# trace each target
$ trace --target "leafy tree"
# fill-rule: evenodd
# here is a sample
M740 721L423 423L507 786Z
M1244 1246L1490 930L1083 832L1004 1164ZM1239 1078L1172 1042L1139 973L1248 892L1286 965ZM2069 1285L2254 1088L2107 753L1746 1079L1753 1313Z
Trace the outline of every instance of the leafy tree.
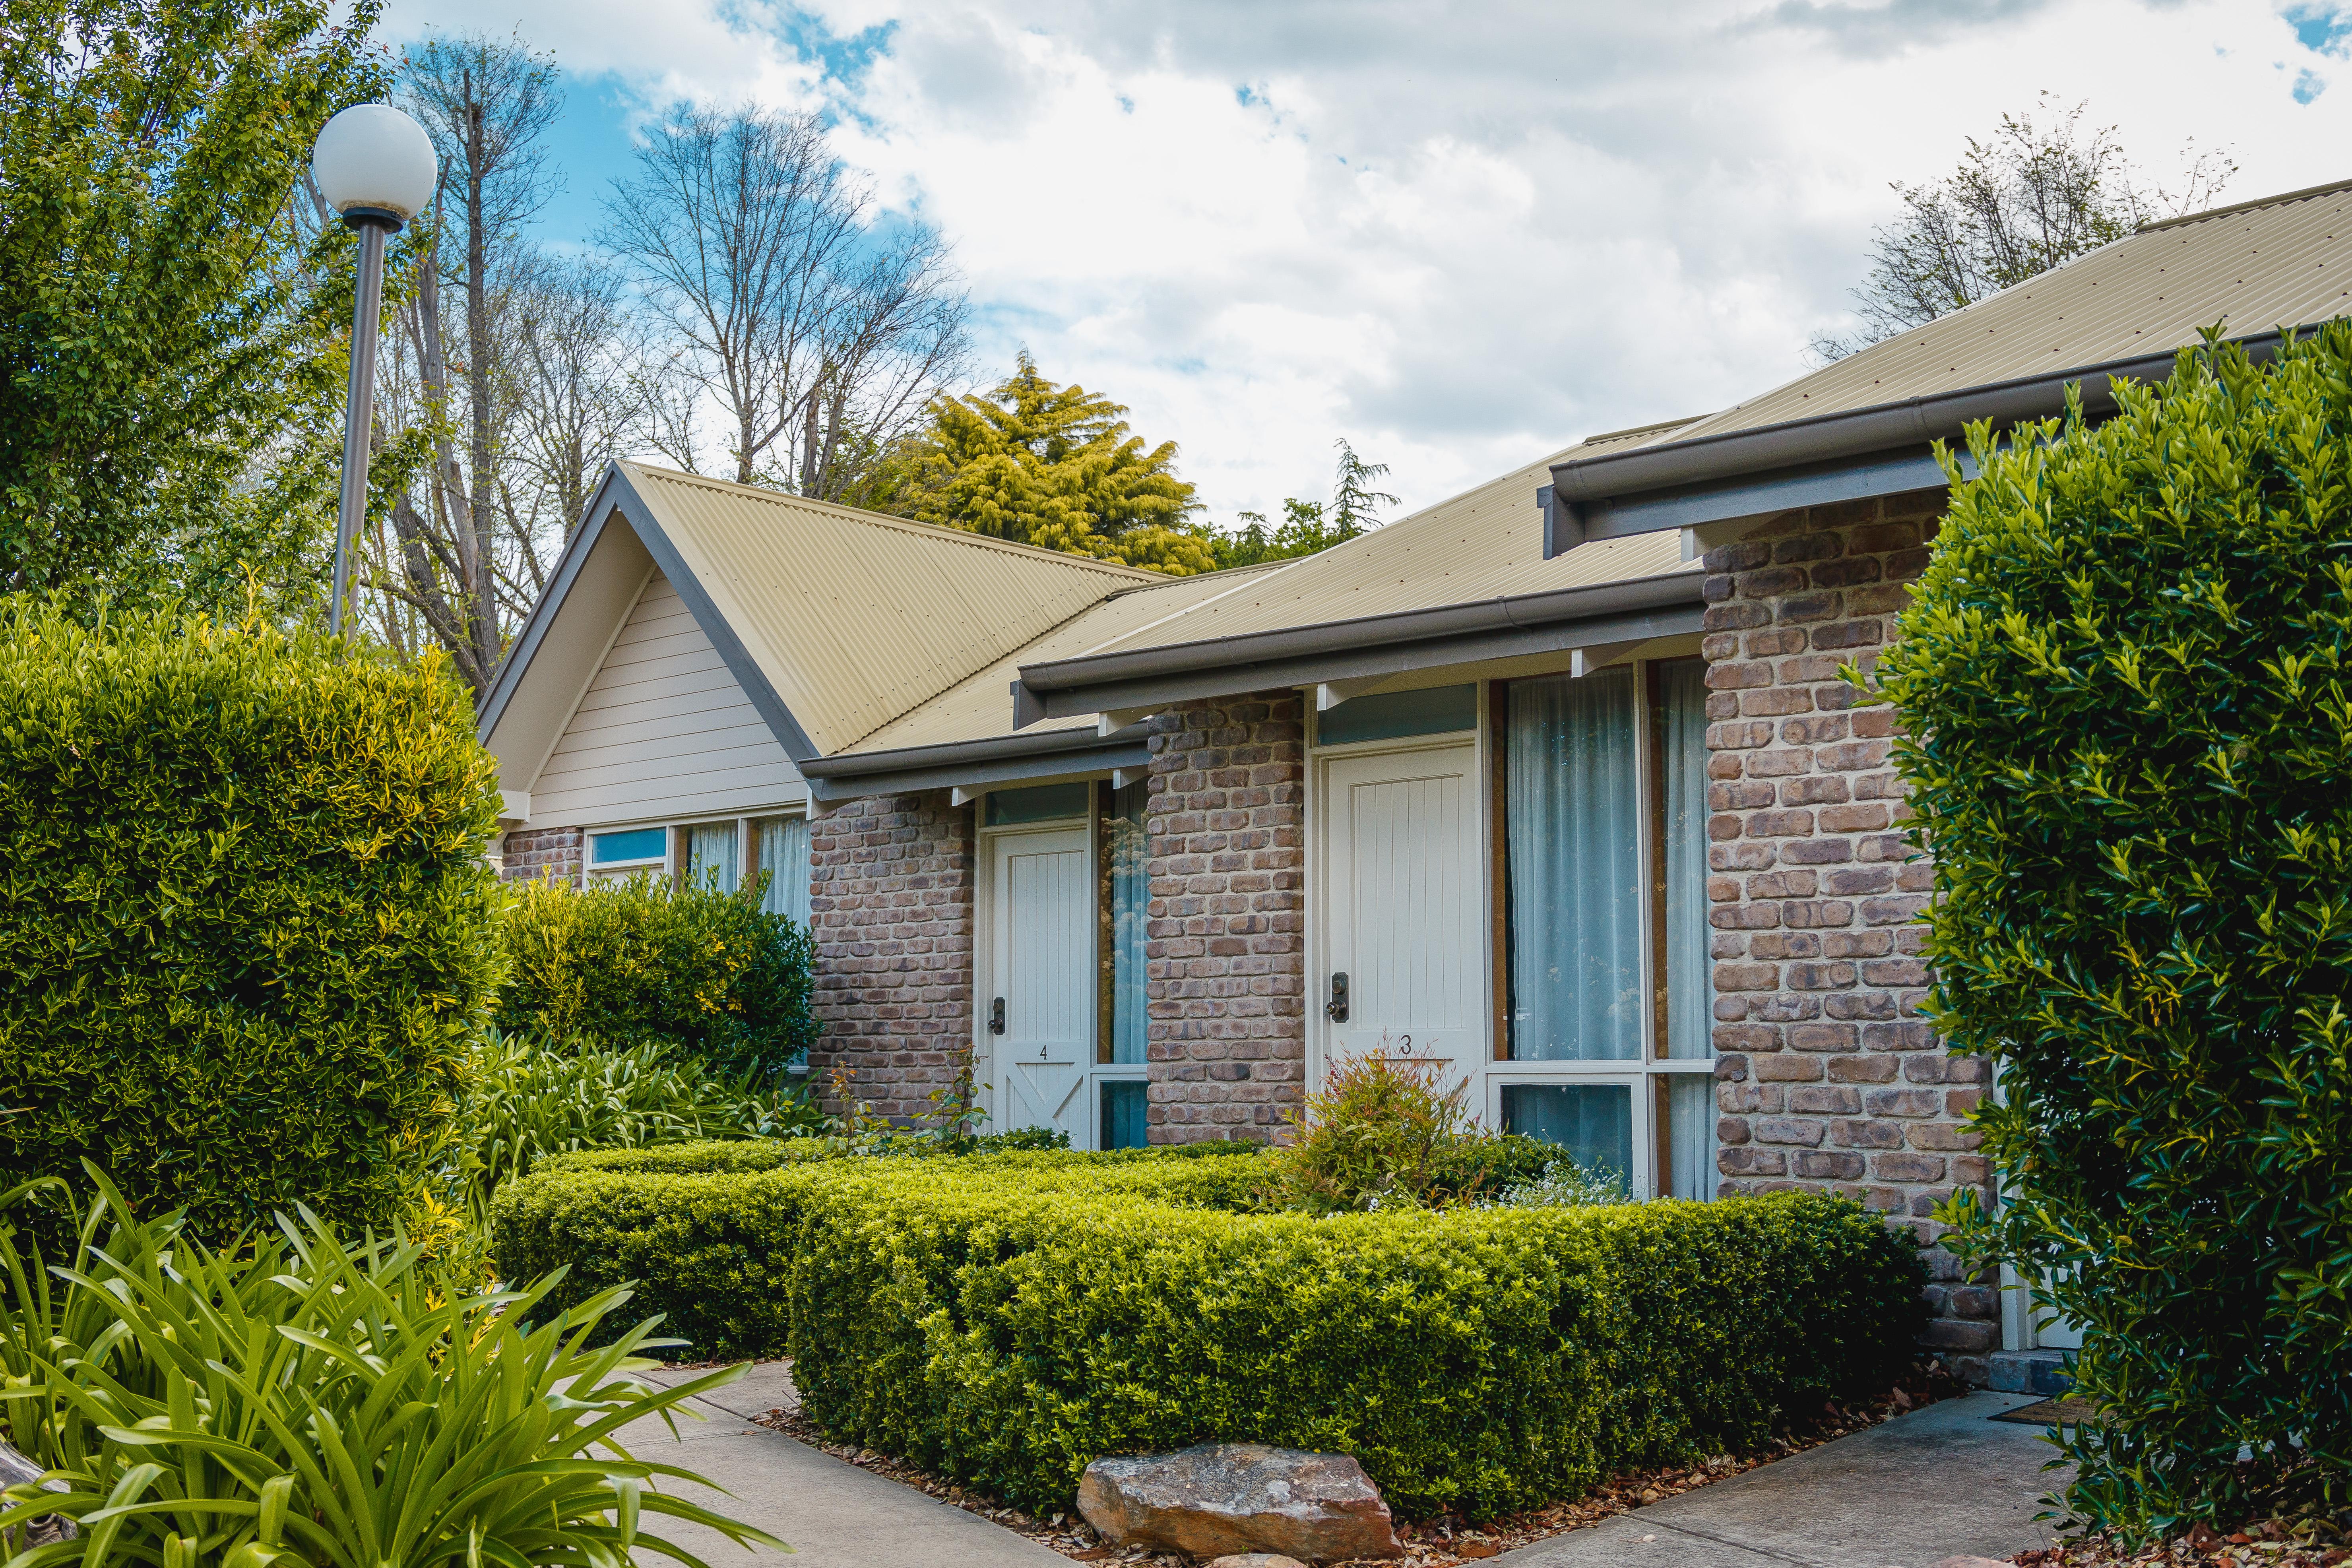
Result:
M1388 465L1365 463L1343 437L1335 443L1340 454L1333 498L1329 503L1285 499L1285 521L1270 531L1264 513L1241 511L1242 526L1235 531L1210 535L1210 544L1219 569L1311 555L1381 526L1378 509L1398 505L1398 498L1370 487L1389 473Z
M2070 1510L2139 1536L2352 1503L2352 322L2338 321L2260 367L2232 345L2183 353L2168 381L2120 390L2116 417L2093 426L2073 398L2065 417L2003 434L1970 429L1979 478L1958 484L1933 558L1878 672L1904 720L1895 758L1936 879L1926 914L1935 1013L1956 1052L1990 1058L2003 1092L1972 1118L2004 1188L1990 1214L1963 1185L1944 1212L1981 1258L2011 1263L2042 1304L2083 1326L2074 1391L2113 1418L2070 1429Z
M333 453L343 397L350 237L339 227L305 236L290 203L318 129L335 109L377 95L383 82L364 41L377 7L362 0L340 21L327 0L260 0L163 7L128 0L9 0L0 35L0 583L12 589L90 589L244 603L248 567L263 583L309 597L321 574L305 554L331 524L336 487Z
M932 423L904 460L908 491L902 510L921 520L1014 542L1185 575L1213 569L1217 563L1210 542L1183 523L1197 507L1193 486L1174 477L1175 442L1149 448L1124 420L1129 409L1075 384L1060 385L1045 377L1024 350L1013 374L986 395L941 399L933 405Z
M2057 109L2044 92L2039 114L2005 114L1998 130L1984 142L1971 139L1957 170L1941 179L1918 184L1893 184L1903 216L1875 231L1869 276L1853 292L1863 324L1851 335L1822 334L1812 340L1813 352L1831 361L1941 317L2127 236L2150 219L2200 210L2210 205L2237 169L2225 153L2190 151L2175 191L2138 185L2114 127L2084 128L2084 103Z

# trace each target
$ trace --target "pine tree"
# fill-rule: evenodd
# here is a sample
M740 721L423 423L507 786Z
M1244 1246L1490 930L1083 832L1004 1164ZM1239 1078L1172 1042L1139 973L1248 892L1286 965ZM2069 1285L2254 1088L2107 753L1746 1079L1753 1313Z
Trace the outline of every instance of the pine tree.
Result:
M1184 522L1198 506L1192 485L1174 477L1175 442L1149 448L1126 423L1127 407L1074 384L1060 385L1045 377L1024 350L1014 374L986 395L941 399L934 407L932 424L909 455L907 512L920 520L1018 542L1180 574L1213 570L1216 563L1209 541Z

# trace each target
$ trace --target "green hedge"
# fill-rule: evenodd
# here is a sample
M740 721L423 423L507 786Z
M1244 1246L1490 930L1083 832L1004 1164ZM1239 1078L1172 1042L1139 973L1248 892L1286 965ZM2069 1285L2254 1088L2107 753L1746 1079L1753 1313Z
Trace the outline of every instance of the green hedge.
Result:
M471 702L437 658L404 663L267 628L153 616L82 625L46 603L0 599L0 1179L79 1175L85 1157L104 1168L142 1205L187 1208L197 1232L217 1237L303 1204L345 1227L387 1224L409 1198L456 1104L464 1054L483 1027L498 973L495 877L483 854L496 821L495 763L475 739Z
M1913 1243L1848 1203L1801 1195L1574 1210L1496 1208L1312 1216L1244 1212L1266 1180L1263 1156L1169 1158L1165 1152L995 1155L957 1161L824 1160L750 1171L679 1170L688 1150L617 1159L575 1158L509 1186L494 1210L497 1258L511 1278L569 1263L568 1291L642 1279L639 1300L704 1353L792 1354L809 1412L834 1432L976 1484L1033 1509L1066 1508L1089 1459L1208 1440L1257 1440L1353 1453L1404 1516L1454 1509L1477 1516L1579 1493L1612 1470L1754 1446L1781 1416L1885 1389L1907 1358L1922 1310Z
M520 888L499 929L512 971L498 999L497 1022L508 1033L562 1041L585 1038L622 1048L655 1041L673 1046L727 1074L773 1073L814 1041L809 934L787 917L761 910L756 883L729 894L709 887L677 888L642 873L627 879L598 879L581 889L545 880Z
M2197 1519L2226 1527L2263 1508L2284 1472L2337 1508L2352 1501L2352 326L2339 321L2259 367L2234 347L2184 353L2167 382L2121 390L2117 416L2095 426L2076 414L1997 446L1982 426L1970 433L1981 477L1955 488L1948 517L1880 677L1906 719L1895 758L1937 878L1927 915L1937 1014L1955 1050L1992 1058L2006 1093L1973 1120L2005 1184L1998 1213L1958 1212L1970 1239L2016 1269L2084 1331L2074 1386L2115 1417L2072 1429L2074 1512L2133 1533L2168 1533Z

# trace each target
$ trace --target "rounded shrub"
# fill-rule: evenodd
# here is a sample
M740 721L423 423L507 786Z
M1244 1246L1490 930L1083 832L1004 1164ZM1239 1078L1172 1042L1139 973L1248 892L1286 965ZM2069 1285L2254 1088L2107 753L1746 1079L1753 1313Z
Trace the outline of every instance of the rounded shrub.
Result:
M593 882L583 889L548 880L522 888L499 928L512 970L499 1000L498 1021L506 1031L559 1040L587 1039L623 1048L656 1041L674 1047L723 1072L772 1074L814 1042L818 1029L812 1008L812 946L806 931L787 917L761 910L756 884L730 893L705 885L678 887L643 875Z
M55 605L0 599L0 1169L10 1183L45 1174L78 1179L85 1158L109 1172L142 1209L185 1208L198 1233L217 1238L305 1204L332 1224L385 1226L411 1194L454 1111L464 1056L484 1025L500 965L494 928L496 881L483 852L496 821L495 763L476 741L470 702L437 658L405 664L269 627L152 615L81 624Z
M1897 760L1937 882L1929 919L1936 1010L1955 1050L1992 1058L2000 1092L1975 1119L2005 1189L1998 1212L1951 1211L1981 1254L2009 1262L2085 1335L2075 1384L2114 1423L2073 1428L2074 1510L2137 1535L2240 1513L2280 1479L2352 1501L2352 327L2339 321L2260 366L2233 346L2184 353L2166 383L2123 390L2116 416L2093 426L2079 409L1997 446L1982 427L1969 435L1981 476L1957 487L1935 553L1878 675L1905 717Z

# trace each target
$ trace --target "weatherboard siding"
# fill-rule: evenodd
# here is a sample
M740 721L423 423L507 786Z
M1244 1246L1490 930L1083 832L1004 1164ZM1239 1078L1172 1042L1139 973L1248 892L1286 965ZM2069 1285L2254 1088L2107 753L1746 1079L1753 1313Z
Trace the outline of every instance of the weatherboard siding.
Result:
M805 800L805 784L674 588L657 572L648 583L541 772L531 795L532 824L582 826L762 809Z

